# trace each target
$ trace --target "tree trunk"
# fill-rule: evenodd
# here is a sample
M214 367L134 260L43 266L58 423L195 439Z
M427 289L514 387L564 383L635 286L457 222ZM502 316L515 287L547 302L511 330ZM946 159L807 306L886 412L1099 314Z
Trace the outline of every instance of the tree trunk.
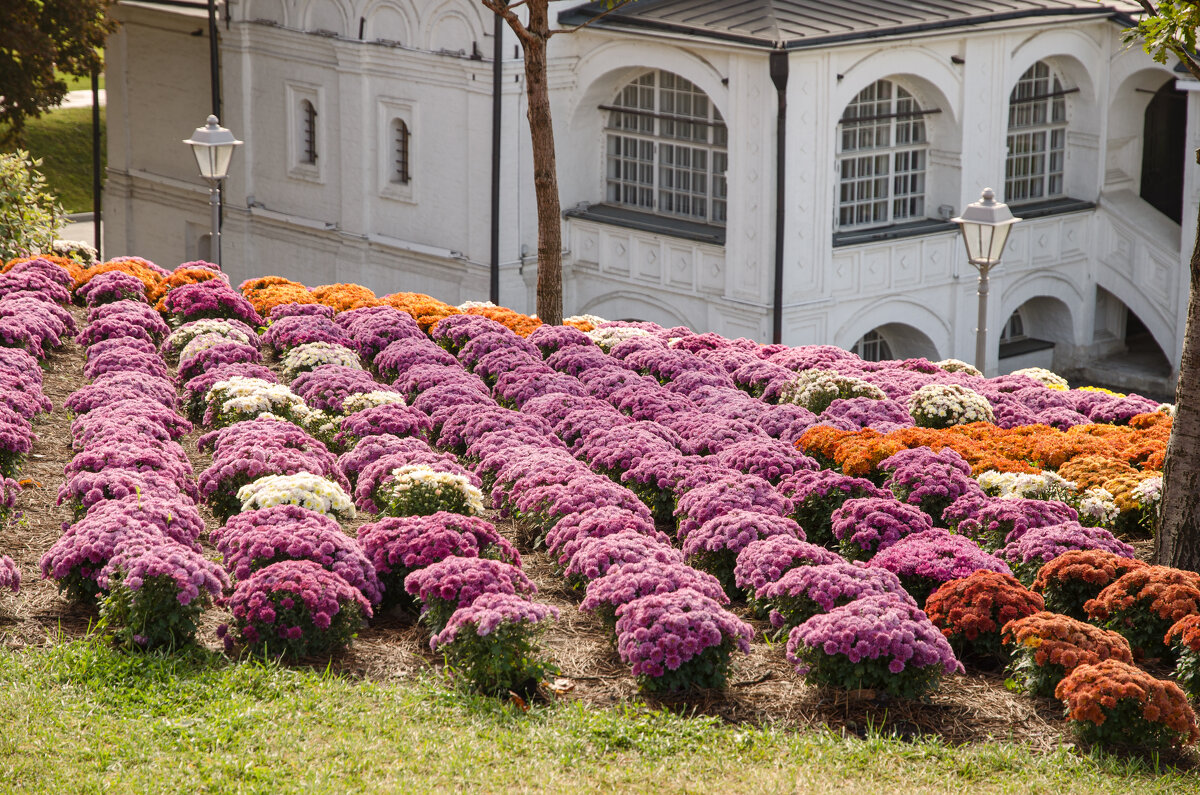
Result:
M529 19L526 27L529 37L523 39L528 105L528 118L531 134L538 221L538 253L537 314L543 322L557 325L562 323L562 226L560 200L557 181L554 137L548 88L547 61L547 45L549 37L549 2L528 2Z
M1183 349L1181 357L1176 394L1176 411L1166 454L1159 519L1155 537L1154 561L1158 564L1200 572L1200 216L1197 220L1197 237L1190 264L1190 291Z

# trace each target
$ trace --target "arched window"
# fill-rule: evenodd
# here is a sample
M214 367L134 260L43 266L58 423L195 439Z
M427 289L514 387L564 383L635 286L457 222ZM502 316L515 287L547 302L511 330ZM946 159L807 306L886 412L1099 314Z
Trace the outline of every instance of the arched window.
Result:
M315 164L317 160L316 111L312 102L308 100L302 100L300 104L300 126L301 130L300 143L300 162L304 164Z
M691 82L666 71L652 71L625 85L612 104L600 108L608 111L606 200L612 203L713 224L726 223L727 130L723 118L705 93Z
M392 125L394 152L394 167L391 181L397 183L408 184L411 178L410 165L410 154L411 134L408 126L403 119L395 119Z
M928 158L928 145L924 115L938 111L922 109L911 93L889 80L879 80L861 91L846 108L839 123L838 165L840 174L837 225L841 229L887 225L923 217L925 212L925 175Z
M1009 203L1031 202L1062 196L1064 192L1064 175L1067 123L1066 96L1070 91L1064 90L1062 82L1046 63L1039 61L1029 68L1019 79L1010 96L1005 193L1004 200Z
M1003 344L1027 339L1023 317L1019 309L1013 312L1010 316L1001 332L999 343Z
M876 362L893 359L893 355L890 347L885 338L876 331L872 329L856 342L851 351L866 361Z

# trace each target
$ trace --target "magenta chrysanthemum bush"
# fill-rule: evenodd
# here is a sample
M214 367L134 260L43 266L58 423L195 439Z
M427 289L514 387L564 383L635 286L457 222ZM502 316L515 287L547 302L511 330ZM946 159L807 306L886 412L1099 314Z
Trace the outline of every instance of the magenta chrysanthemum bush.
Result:
M18 593L20 589L21 578L21 574L11 557L5 555L0 557L0 590L8 590L14 593Z
M301 315L294 315L275 320L262 336L262 343L282 355L299 346L317 343L341 346L353 350L353 341L347 332L333 323L330 319L321 316Z
M342 421L339 432L335 438L336 442L344 447L349 447L366 438L374 436L387 435L428 439L432 431L432 425L428 417L417 409L397 403L391 403L361 410L349 415Z
M138 372L111 372L98 377L94 383L77 390L64 402L64 407L78 416L84 414L99 406L110 404L119 400L140 397L149 399L174 412L178 405L176 391L168 380Z
M268 313L269 319L273 321L292 316L318 316L332 320L337 311L332 307L322 304L285 303L275 306Z
M145 302L145 285L135 276L119 271L111 271L92 277L87 283L76 290L76 296L83 299L88 308L123 300L133 300Z
M157 524L116 511L97 512L94 516L88 515L66 529L63 534L43 556L40 563L43 578L55 580L62 591L73 601L91 602L101 590L99 576L104 567L124 548L131 545L152 546L170 541L200 553L200 545L193 540L182 543L187 538L181 534L172 538L163 534Z
M291 383L291 390L300 397L311 407L335 413L340 413L342 401L349 395L376 391L386 388L375 382L369 373L360 369L336 365L322 365L308 372L300 374Z
M168 378L168 372L165 364L158 354L148 353L130 346L117 346L95 356L90 357L84 366L84 377L94 380L106 373L115 372L140 372L158 378Z
M758 476L772 483L776 484L785 477L800 471L816 471L819 467L817 462L799 452L794 446L778 440L756 438L724 447L716 456L717 462L721 465L749 474Z
M922 606L931 593L944 582L965 577L978 570L990 570L1012 575L1010 568L1004 561L985 552L968 538L935 528L906 536L872 558L869 565L889 570L899 577L907 592Z
M893 594L884 594L865 597L811 618L791 631L787 646L788 659L796 665L796 670L813 682L845 690L877 690L896 697L919 698L936 685L942 675L963 672L947 640L917 606Z
M630 562L611 567L604 575L588 582L585 597L579 608L586 612L593 612L611 628L615 628L617 608L642 597L669 593L686 588L696 591L722 605L729 605L729 599L719 581L711 575L680 563L649 559L636 562Z
M381 379L387 382L392 382L415 366L428 364L458 367L458 361L444 349L422 338L404 338L392 342L374 357L372 364Z
M656 529L647 512L639 513L612 506L599 506L563 516L545 535L545 544L547 549L556 559L561 566L565 566L584 541L590 538L599 538L627 531L643 535L659 543L669 544L669 538Z
M92 505L86 513L86 520L90 523L123 525L127 523L154 527L165 537L193 548L205 530L204 522L196 506L187 498L180 495L164 497L147 494L133 494L120 499L103 500ZM63 528L65 533L71 524L65 523Z
M628 664L644 689L653 692L672 692L701 688L723 688L727 680L731 653L735 648L748 655L752 631L750 627L724 608L715 600L691 588L683 588L669 593L648 595L623 604L616 611L617 646L621 659Z
M831 524L833 535L839 542L840 552L850 560L867 560L877 552L894 544L905 536L933 528L933 523L929 516L917 508L894 499L869 497L848 500L832 513Z
M3 526L7 521L10 513L15 506L16 497L22 489L16 480L6 477L0 476L0 526Z
M349 483L353 486L357 484L360 475L372 464L385 457L398 454L415 454L419 457L427 457L433 451L425 441L419 438L404 438L388 434L363 437L347 452L338 457L338 464ZM423 461L405 459L405 463L429 463L431 459ZM451 462L451 457L437 459ZM362 510L371 510L368 506Z
M927 447L918 447L900 451L882 461L879 466L880 471L890 474L885 485L902 501L916 506L929 515L936 524L941 524L943 513L948 506L964 495L981 494L982 490L971 474L970 466L957 452L947 447L936 453Z
M770 623L776 628L789 629L820 613L826 613L837 607L870 595L890 594L906 600L912 599L905 591L896 575L886 570L843 562L794 567L776 581L765 584L755 594L755 603L771 610Z
M510 506L515 516L527 520L541 529L548 529L565 517L593 507L610 507L623 509L650 519L649 512L641 502L628 490L613 483L605 477L588 474L576 475L566 482L517 490L520 483L515 484L510 496Z
M499 322L480 315L458 314L449 316L440 320L430 328L429 335L433 341L452 353L456 353L471 339L486 333L512 334L511 330Z
M162 539L156 543L134 544L116 552L96 579L105 596L100 608L101 620L123 646L144 648L174 647L192 642L203 610L229 586L229 578L220 566L204 558L199 552L173 541Z
M16 475L25 457L31 450L34 439L31 423L4 403L0 402L0 477L11 477Z
M198 283L183 285L170 291L162 301L166 311L180 323L207 318L222 318L239 320L251 326L261 326L264 322L250 303L238 292L221 279L214 279Z
M1036 577L1039 569L1046 563L1071 550L1099 550L1111 553L1121 558L1134 558L1136 553L1132 546L1118 539L1107 528L1085 527L1072 520L1056 524L1029 528L1011 540L996 553L997 557L1007 562L1015 576L1028 587Z
M239 582L226 604L233 616L233 626L217 628L229 651L239 642L254 651L269 657L285 656L294 659L311 655L328 655L347 646L367 618L372 616L371 606L361 592L336 574L309 560L288 560L269 565Z
M793 512L795 506L792 500L775 490L767 481L751 474L719 479L715 482L689 490L679 497L674 514L678 521L678 538L686 543L688 535L709 520L734 510L741 509L758 513L786 516Z
M614 566L653 560L662 563L683 564L683 555L676 549L644 534L628 530L596 538L587 538L581 541L575 553L569 560L563 573L572 588L581 589L589 582L603 576Z
M434 635L444 629L454 611L469 604L484 593L527 594L537 593L537 589L520 568L494 559L449 557L410 573L405 581L405 591L423 602L421 619Z
M778 580L789 570L804 565L817 565L843 562L842 558L832 551L789 535L777 535L749 543L738 555L734 569L734 584L752 598L759 589Z
M737 594L734 573L737 555L752 542L775 536L786 536L804 540L804 532L793 520L785 516L735 508L710 519L688 534L683 541L682 550L689 563L716 576L730 595Z
M67 503L71 507L75 518L81 518L93 505L108 500L121 500L131 496L141 496L168 499L181 498L190 503L191 499L181 495L177 484L170 476L154 471L139 472L111 466L98 473L88 472L77 473L64 481L59 487L57 504Z
M175 412L147 398L140 396L135 398L126 398L104 405L96 407L85 415L75 419L71 426L71 435L77 440L91 435L89 431L93 428L111 421L118 423L123 423L143 419L159 429L166 438L177 440L192 430L192 424Z
M200 421L205 410L207 393L216 383L237 377L258 379L273 384L278 383L278 379L269 368L256 364L242 363L238 364L219 365L192 379L183 384L182 390L184 394L183 405L187 416L193 421Z
M448 666L455 674L463 676L473 688L485 694L497 695L515 692L531 695L545 676L558 672L556 667L542 660L535 638L546 622L559 618L558 608L528 601L515 595L488 593L480 596L469 605L454 612L443 630L431 639L431 648L444 654Z
M230 574L237 580L243 580L259 569L282 560L310 560L338 575L361 592L374 605L382 600L383 589L373 565L355 540L344 533L336 521L322 514L295 505L280 505L274 507L245 512L231 518L223 528L213 533L213 541L223 557Z
M1074 522L1079 518L1076 510L1064 502L1057 501L1013 497L1009 498L988 498L968 517L959 522L955 532L972 537L987 549L994 550L1017 540L1030 529ZM948 514L954 506L946 510Z
M823 545L832 545L836 543L832 530L832 513L848 499L873 497L884 498L891 496L889 492L878 487L868 480L847 476L829 469L814 471L802 471L783 479L777 488L779 492L794 501L794 508L790 515L800 524L810 542Z
M64 475L68 480L79 473L97 473L109 468L113 468L140 473L156 473L170 479L179 491L194 499L199 497L191 464L185 457L148 446L134 443L98 441L77 453L64 469Z

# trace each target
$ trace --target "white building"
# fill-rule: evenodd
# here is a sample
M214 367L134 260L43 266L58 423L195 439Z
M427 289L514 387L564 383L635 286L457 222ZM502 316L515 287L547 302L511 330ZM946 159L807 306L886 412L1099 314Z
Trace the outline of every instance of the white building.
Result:
M639 0L550 43L552 97L564 220L566 312L642 319L770 341L778 299L784 343L830 343L876 355L974 358L976 280L950 218L990 186L1023 217L992 280L989 371L1039 363L1162 392L1179 363L1199 184L1184 152L1200 146L1200 112L1190 80L1120 42L1132 5L1084 0L998 0L905 6L852 0ZM476 0L229 0L220 4L221 121L246 142L235 158L225 197L223 247L226 270L236 279L273 272L312 284L354 280L383 293L415 289L454 303L487 297L491 244L492 125L494 16ZM116 11L123 24L108 46L109 168L105 199L108 254L138 253L168 264L207 253L207 190L180 140L204 120L210 105L206 3L121 1ZM502 32L499 254L502 303L528 311L534 306L536 227L522 65L515 36ZM785 168L777 175L778 97L771 68L786 66ZM602 3L556 3L563 27L580 24L605 9ZM779 299L774 278L780 215L783 275ZM783 181L783 213L776 215L777 178ZM1127 365L1121 377L1107 371L1114 359Z

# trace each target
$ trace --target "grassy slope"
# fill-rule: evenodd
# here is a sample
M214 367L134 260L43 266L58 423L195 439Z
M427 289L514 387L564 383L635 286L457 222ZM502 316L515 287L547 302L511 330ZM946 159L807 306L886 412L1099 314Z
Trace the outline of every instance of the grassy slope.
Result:
M26 123L25 144L33 156L43 159L42 172L46 177L50 187L58 196L66 213L85 212L92 210L92 151L91 108L56 109ZM105 159L103 127L105 116L102 108L101 169L103 174Z
M533 708L528 714L498 702L450 691L432 677L388 685L365 683L308 671L227 660L201 652L161 656L126 656L96 641L61 642L61 646L0 653L0 787L7 791L118 792L460 791L820 792L1042 792L1060 794L1088 792L1196 792L1200 786L1193 774L1168 772L1156 776L1148 763L1105 757L1089 758L1064 750L1049 756L1002 744L955 749L934 741L909 742L879 737L845 739L828 733L799 733L725 726L707 718L684 718L639 707L587 709L568 703Z

